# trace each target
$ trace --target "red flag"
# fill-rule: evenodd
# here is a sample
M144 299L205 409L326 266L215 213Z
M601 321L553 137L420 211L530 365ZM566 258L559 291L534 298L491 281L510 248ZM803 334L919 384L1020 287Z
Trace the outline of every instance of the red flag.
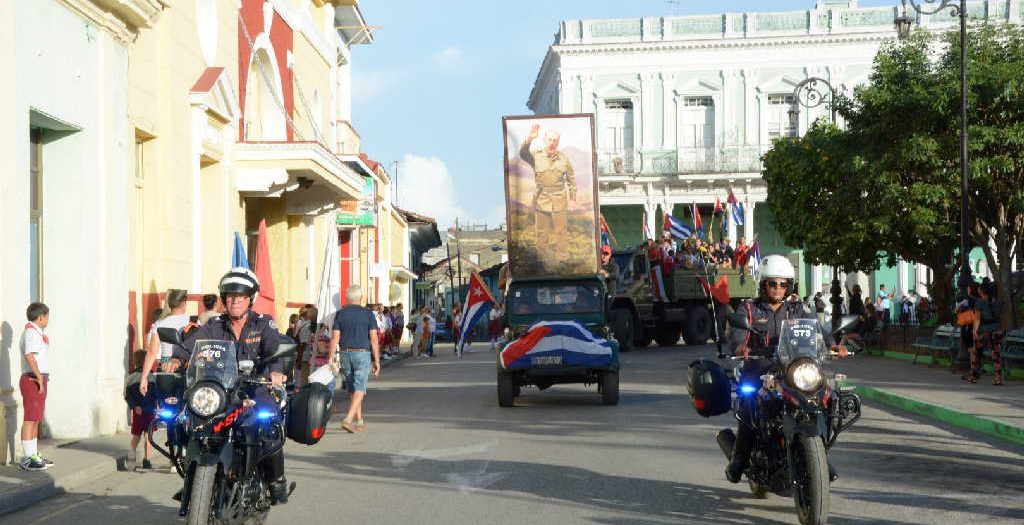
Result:
M693 211L694 229L699 232L703 231L702 219L699 210L695 202L693 206Z
M271 316L275 316L275 295L271 269L271 263L267 241L267 233L265 220L261 220L259 224L254 272L260 284L260 288L253 307L253 311Z
M719 197L716 196L715 204L714 207L713 214L716 215L724 214L724 208L719 198Z
M726 305L729 304L731 298L728 285L728 281L726 276L721 276L715 285L710 285L707 281L702 278L698 278L699 281L703 288L706 295L710 295L712 297L720 304Z

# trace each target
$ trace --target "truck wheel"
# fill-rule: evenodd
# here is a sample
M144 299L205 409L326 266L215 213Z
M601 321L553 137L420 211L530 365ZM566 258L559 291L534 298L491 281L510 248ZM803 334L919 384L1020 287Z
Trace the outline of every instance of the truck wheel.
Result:
M498 402L500 407L511 407L514 405L514 401L517 384L516 380L511 374L503 373L499 373L497 380Z
M633 349L634 328L633 317L630 311L622 308L612 309L609 315L609 324L615 338L619 344L619 352L627 352Z
M619 377L617 372L607 372L601 376L601 388L602 404L608 406L617 405L619 400Z
M706 306L694 304L687 308L683 329L683 337L687 345L701 345L706 344L711 336L713 329L713 319L709 310Z
M680 328L676 325L664 325L658 328L655 339L658 345L663 347L675 345L678 341L680 337Z

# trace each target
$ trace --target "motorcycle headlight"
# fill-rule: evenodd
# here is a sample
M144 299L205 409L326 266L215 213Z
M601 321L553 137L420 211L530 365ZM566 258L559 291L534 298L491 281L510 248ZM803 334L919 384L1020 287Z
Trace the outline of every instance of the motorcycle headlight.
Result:
M794 363L789 367L788 376L790 383L798 389L805 392L812 392L818 390L823 383L823 377L820 367L814 362L807 360L801 360Z
M197 415L204 418L209 417L217 413L222 407L224 399L224 395L219 389L209 386L203 386L194 390L191 395L189 401L189 408Z

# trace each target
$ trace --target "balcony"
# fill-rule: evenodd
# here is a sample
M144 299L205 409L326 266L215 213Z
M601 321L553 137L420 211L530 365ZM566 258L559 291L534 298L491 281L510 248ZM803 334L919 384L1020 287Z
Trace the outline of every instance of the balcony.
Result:
M745 145L714 148L682 148L675 150L649 151L627 150L598 150L598 173L602 178L662 175L747 173L759 173L762 168L760 158L763 153L770 149L772 145Z
M362 175L319 142L250 142L235 143L234 152L236 171L236 185L239 192L253 196L276 197L288 192L314 187L314 191L304 193L316 194L316 201L335 202L342 200L356 200L360 198L364 183Z

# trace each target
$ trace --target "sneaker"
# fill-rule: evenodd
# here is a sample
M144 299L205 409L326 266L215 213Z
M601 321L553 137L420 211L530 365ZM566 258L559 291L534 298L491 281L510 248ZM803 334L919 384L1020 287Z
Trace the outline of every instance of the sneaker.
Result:
M47 469L49 467L37 456L31 456L23 459L20 464L20 469L28 471L39 471Z
M146 459L144 459L142 463L142 469L146 470L150 470L154 468L150 460Z
M55 464L53 461L40 455L36 455L43 463L48 468L54 466Z

